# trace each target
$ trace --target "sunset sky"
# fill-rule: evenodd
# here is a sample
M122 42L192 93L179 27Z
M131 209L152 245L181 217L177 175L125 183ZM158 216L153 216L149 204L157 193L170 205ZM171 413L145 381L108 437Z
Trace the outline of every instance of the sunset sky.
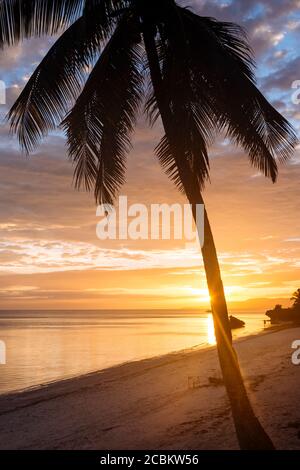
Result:
M142 308L208 308L208 298L200 251L186 247L185 241L99 241L96 236L96 207L92 195L75 191L72 186L72 165L67 160L64 136L58 132L50 136L29 159L22 155L15 139L10 136L7 124L2 119L0 149L0 309ZM204 194L216 241L228 300L232 307L261 311L280 301L286 303L294 290L300 286L300 221L299 212L300 146L291 162L281 167L278 182L274 185L251 168L242 149L234 147L221 136L210 149L211 161L211 184L208 183ZM259 87L279 110L293 123L298 133L300 129L300 105L292 103L292 82L300 79L300 0L268 0L257 2L228 0L212 1L191 0L183 3L191 7L200 14L238 23L245 27L255 53ZM130 203L163 203L186 202L168 180L155 158L153 150L161 135L160 125L150 130L141 117L133 141L134 146L128 158L127 182L120 193L128 196ZM34 69L52 43L49 39L35 39L0 52L0 78L8 85L8 105L12 104ZM3 118L8 108L0 105L0 113Z

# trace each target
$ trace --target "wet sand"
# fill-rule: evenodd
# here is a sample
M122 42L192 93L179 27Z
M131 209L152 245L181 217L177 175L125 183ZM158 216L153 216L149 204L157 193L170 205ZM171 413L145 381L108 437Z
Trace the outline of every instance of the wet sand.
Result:
M36 389L0 396L0 449L195 449L238 449L229 406L218 363L216 349L212 347L206 350L189 350L118 366L99 372L54 383ZM256 412L278 449L300 449L300 366L293 365L291 361L292 350L291 345L294 340L300 339L300 328L291 328L241 339L235 343L249 394Z

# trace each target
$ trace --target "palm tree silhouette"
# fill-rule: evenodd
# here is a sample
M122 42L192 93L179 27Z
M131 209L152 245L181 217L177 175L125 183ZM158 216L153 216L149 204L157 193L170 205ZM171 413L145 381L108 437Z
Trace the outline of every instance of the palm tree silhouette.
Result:
M298 288L293 294L290 300L294 301L293 302L293 308L296 310L300 310L300 288Z
M209 176L209 161L207 149L217 131L224 131L231 141L243 147L252 164L275 182L278 170L277 160L285 161L291 156L297 140L293 130L287 121L272 107L256 87L253 56L243 30L237 25L199 16L177 4L175 0L59 0L45 1L23 0L3 0L0 5L0 43L12 45L25 38L36 36L61 34L37 68L9 113L12 129L18 135L21 146L29 154L43 137L62 123L67 136L70 157L75 166L74 175L76 188L82 185L88 190L94 190L96 200L102 203L112 203L125 179L125 165L131 137L140 105L144 102L151 125L160 117L166 134L156 148L156 154L162 166L176 186L187 196L196 217L196 204L203 204L202 191ZM231 407L239 444L242 449L273 449L273 445L254 413L247 394L233 346L227 308L217 255L209 220L205 210L205 240L202 251L213 315L220 364Z

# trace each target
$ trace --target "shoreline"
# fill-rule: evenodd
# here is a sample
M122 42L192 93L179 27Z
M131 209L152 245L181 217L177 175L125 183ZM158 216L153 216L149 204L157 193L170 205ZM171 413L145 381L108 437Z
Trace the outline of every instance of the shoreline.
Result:
M211 345L202 343L191 347L168 352L164 354L156 355L139 359L126 361L109 366L102 369L98 369L88 372L76 375L71 375L64 378L55 379L52 381L45 382L27 387L16 389L2 393L0 391L0 400L11 395L18 395L36 391L58 384L80 379L103 373L112 369L118 368L123 366L137 363L141 365L145 362L162 359L170 356L186 354L187 355L194 352L207 351L216 348L216 345ZM253 338L263 335L270 334L286 329L297 327L292 325L278 325L276 326L270 326L258 332L235 338L233 340L234 345L247 340Z
M130 362L100 371L57 382L21 393L11 393L0 396L0 449L165 449L234 449L238 448L225 389L222 383L216 348L212 346L208 349L187 350L140 361ZM300 437L299 380L300 368L291 363L291 342L300 338L300 327L265 332L251 337L239 338L235 343L248 392L258 417L278 448L300 449Z
M82 375L92 373L132 361L142 360L191 348L198 348L205 349L210 346L213 339L212 321L208 321L208 314L198 314L196 319L189 317L189 324L182 315L177 321L173 311L171 322L159 317L149 320L130 315L130 319L123 320L124 310L120 316L122 320L116 320L117 326L115 328L115 317L108 319L96 316L87 316L80 320L75 316L71 316L66 323L67 328L56 329L62 320L58 320L50 315L45 315L45 320L41 320L33 315L28 315L22 311L18 312L25 319L10 322L9 317L0 322L1 337L6 343L7 351L7 367L3 368L0 379L0 396L30 390L58 381L75 378ZM245 316L246 327L235 331L233 338L244 337L264 331L263 320L263 315L254 313L249 320ZM29 329L22 329L27 322L33 326ZM70 336L71 328L75 328L75 334ZM83 322L82 334L78 325ZM125 324L125 335L122 330ZM151 317L155 317L150 309ZM55 362L51 359L54 354Z

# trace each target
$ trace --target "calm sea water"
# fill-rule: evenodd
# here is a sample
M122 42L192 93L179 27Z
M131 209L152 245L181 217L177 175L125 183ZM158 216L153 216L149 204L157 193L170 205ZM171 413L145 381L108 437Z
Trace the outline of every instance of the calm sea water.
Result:
M197 346L204 347L214 343L213 329L211 315L186 312L165 311L12 311L0 311L0 339L6 343L6 365L0 365L0 394L86 373L129 361L150 357ZM246 328L234 331L234 337L243 336L259 332L264 328L262 314L238 314L237 316L246 322Z

